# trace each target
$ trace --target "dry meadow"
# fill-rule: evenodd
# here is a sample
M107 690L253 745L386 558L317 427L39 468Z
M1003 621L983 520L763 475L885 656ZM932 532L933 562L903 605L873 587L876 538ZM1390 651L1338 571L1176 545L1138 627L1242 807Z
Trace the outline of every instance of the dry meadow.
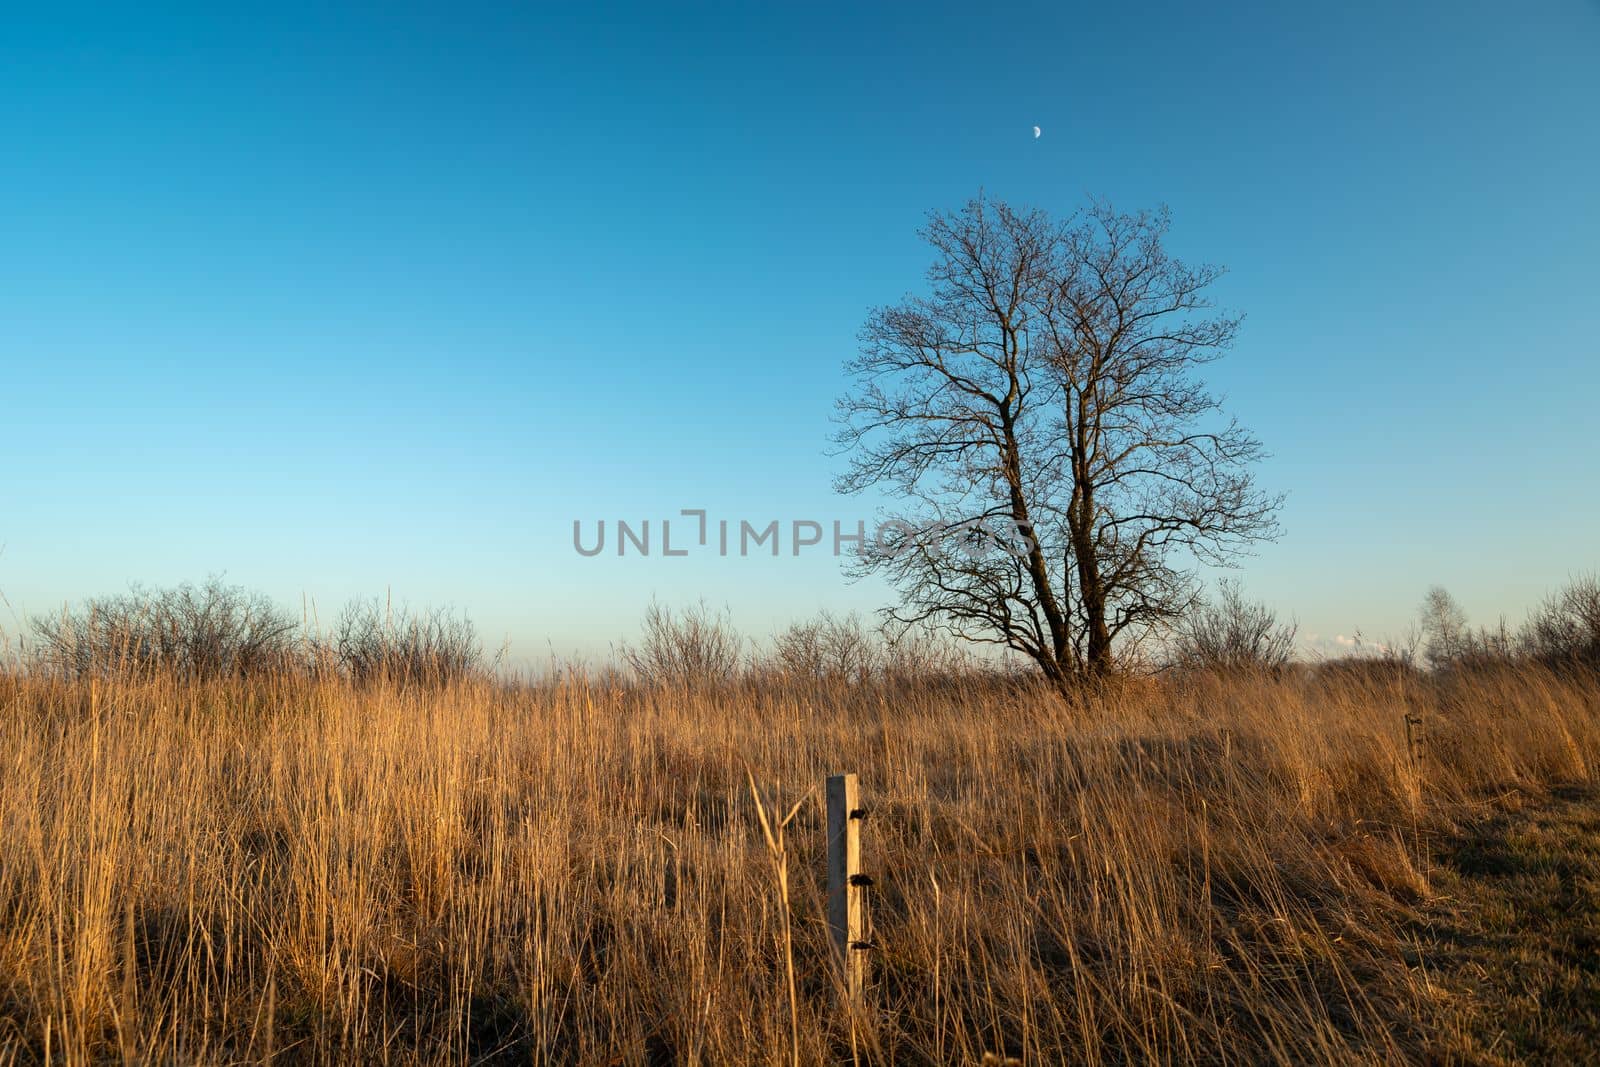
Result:
M609 1064L980 1063L1483 1061L1517 1056L1496 1038L1496 1005L1457 968L1435 934L1466 900L1458 879L1441 890L1442 855L1471 827L1592 782L1600 747L1600 689L1591 678L1525 667L1435 675L1371 665L1230 677L1202 674L1115 685L1071 708L1053 694L992 680L792 685L776 679L699 688L608 685L577 672L539 683L362 684L292 674L199 683L164 674L68 680L21 672L0 675L0 1063L512 1062ZM822 779L842 769L862 777L873 932L870 981L858 1011L843 1009L823 918ZM752 780L771 811L801 804L786 833L787 903L750 794ZM1423 720L1421 750L1407 748L1405 714ZM785 959L795 966L793 1015Z

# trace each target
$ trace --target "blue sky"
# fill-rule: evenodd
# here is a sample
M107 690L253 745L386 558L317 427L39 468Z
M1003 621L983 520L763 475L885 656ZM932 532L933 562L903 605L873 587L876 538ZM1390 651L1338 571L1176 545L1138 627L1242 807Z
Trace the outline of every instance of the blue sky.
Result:
M7 451L0 479L0 624L89 594L217 574L327 615L358 593L462 607L517 660L603 651L633 629L646 602L708 599L754 632L825 607L871 609L888 591L845 581L829 553L744 559L580 558L571 549L572 520L655 519L703 506L716 518L854 520L872 505L832 494L828 420L866 310L918 287L928 258L914 233L927 209L952 208L977 192L1067 213L1093 193L1128 208L1170 204L1177 253L1231 267L1218 296L1247 317L1239 345L1210 378L1272 451L1261 482L1289 492L1282 539L1242 566L1246 591L1295 615L1315 642L1403 631L1429 583L1449 586L1479 621L1517 617L1551 586L1600 564L1593 421L1600 357L1600 4L1538 0L1524 4L789 6L686 7L475 5L76 6L9 10L0 43L0 380Z

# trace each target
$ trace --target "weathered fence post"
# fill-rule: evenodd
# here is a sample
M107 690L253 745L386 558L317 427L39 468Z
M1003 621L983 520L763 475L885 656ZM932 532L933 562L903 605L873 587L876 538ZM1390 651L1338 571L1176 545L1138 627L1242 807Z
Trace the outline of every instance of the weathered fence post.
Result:
M860 992L866 974L866 953L871 947L867 932L866 888L872 882L861 870L860 828L867 812L860 804L858 780L855 774L832 775L826 781L828 892L828 919L834 944L843 969L845 988L852 998Z
M1407 711L1404 716L1408 756L1415 773L1420 775L1422 771L1422 761L1424 757L1425 740L1422 716Z

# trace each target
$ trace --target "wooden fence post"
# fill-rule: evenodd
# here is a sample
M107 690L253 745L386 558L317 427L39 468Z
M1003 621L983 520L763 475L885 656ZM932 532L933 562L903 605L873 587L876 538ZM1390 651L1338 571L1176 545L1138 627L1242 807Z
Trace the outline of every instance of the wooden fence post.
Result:
M828 892L828 919L834 944L841 963L846 991L853 998L860 992L866 974L866 953L871 947L867 931L866 887L872 882L861 870L860 828L867 812L860 804L858 780L855 774L832 775L826 781Z
M1423 729L1423 720L1421 716L1408 711L1404 715L1408 756L1414 770L1419 776L1423 770L1422 765L1425 755L1425 737Z

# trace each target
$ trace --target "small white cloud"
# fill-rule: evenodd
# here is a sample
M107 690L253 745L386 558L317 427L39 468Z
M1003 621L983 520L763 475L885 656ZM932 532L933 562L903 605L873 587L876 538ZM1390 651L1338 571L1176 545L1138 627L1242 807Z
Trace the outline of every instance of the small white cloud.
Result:
M1384 643L1368 640L1358 633L1353 635L1339 634L1327 636L1316 633L1307 633L1302 640L1302 647L1313 657L1381 656L1391 652L1391 647Z

